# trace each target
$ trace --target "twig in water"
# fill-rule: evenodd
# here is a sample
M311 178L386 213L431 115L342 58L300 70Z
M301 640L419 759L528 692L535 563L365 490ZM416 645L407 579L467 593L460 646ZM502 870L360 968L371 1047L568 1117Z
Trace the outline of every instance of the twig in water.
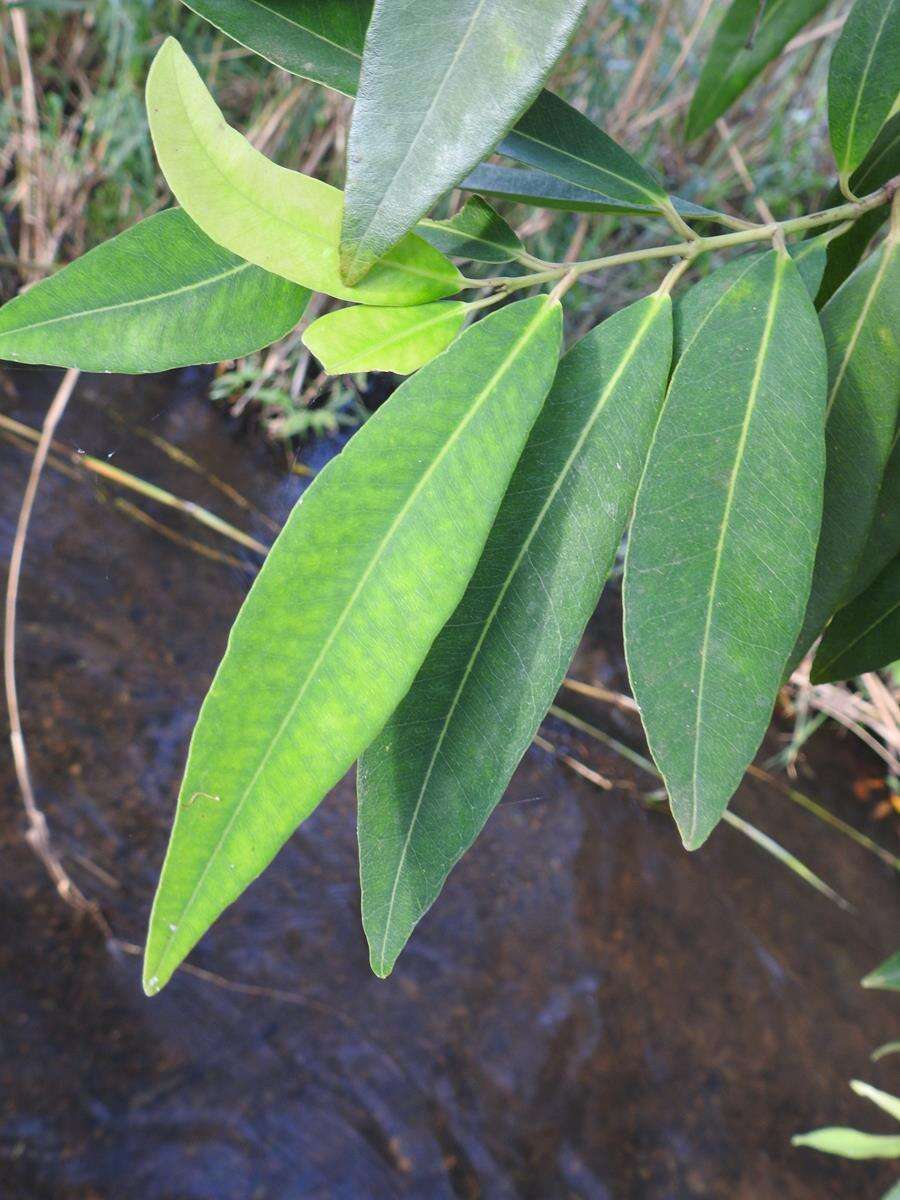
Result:
M107 938L110 934L110 929L98 905L86 897L70 877L52 843L46 819L36 800L31 781L19 707L15 668L16 607L25 546L36 494L55 429L63 415L80 374L77 369L68 369L47 411L29 474L16 527L10 559L6 594L4 632L4 684L10 723L10 736L15 770L28 823L25 839L47 871L63 901L75 910L89 915Z

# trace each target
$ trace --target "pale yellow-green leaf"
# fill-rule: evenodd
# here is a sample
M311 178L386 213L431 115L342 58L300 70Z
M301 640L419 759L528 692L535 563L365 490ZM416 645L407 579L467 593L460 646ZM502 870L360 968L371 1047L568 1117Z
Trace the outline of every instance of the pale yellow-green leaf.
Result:
M350 287L341 280L338 266L343 197L340 191L323 182L276 165L253 147L245 137L229 126L187 55L176 40L168 37L155 58L147 80L147 110L156 153L167 183L183 208L210 238L248 261L316 291L342 299L374 305L412 305L440 299L461 290L461 273L444 255L414 234L407 235L375 266L363 283Z
M303 342L330 375L375 370L406 374L414 372L449 346L461 330L468 305L458 301L446 301L409 307L392 307L356 306L329 313L313 322L303 334Z

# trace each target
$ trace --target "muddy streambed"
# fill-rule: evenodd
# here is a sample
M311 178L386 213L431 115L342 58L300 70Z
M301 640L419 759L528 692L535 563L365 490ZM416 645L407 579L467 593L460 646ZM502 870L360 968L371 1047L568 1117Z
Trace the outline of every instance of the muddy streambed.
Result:
M365 1200L460 1197L615 1200L821 1200L880 1195L892 1178L890 1167L842 1162L789 1148L790 1133L831 1122L887 1127L845 1084L854 1075L898 1091L898 1059L868 1064L870 1049L899 1034L900 1001L859 989L857 980L900 941L897 878L870 856L755 781L745 786L735 807L793 849L859 908L855 917L825 901L732 830L722 827L700 853L687 856L666 817L643 810L630 797L647 783L620 760L551 726L551 734L617 783L603 793L540 750L532 748L475 849L457 869L388 982L371 977L358 917L354 780L348 776L196 951L191 961L216 975L289 995L249 995L183 972L152 1002L140 993L138 959L111 950L60 902L23 841L20 803L4 747L0 821L0 1195L6 1200ZM123 514L106 491L47 470L27 551L20 604L19 659L21 698L37 794L74 878L101 904L119 939L141 941L192 722L250 577L247 569L205 559ZM200 461L279 521L304 485L253 439L239 439L203 398L202 379L185 372L150 380L83 379L60 431L61 439L208 506L264 540L268 528L129 427L143 425ZM875 773L874 761L851 741L820 733L809 746L807 789L860 828L870 828L851 791L854 778ZM575 671L581 679L623 687L616 594L609 592L587 634ZM5 562L29 459L4 442L0 446L0 541ZM37 426L56 377L17 370L3 412ZM567 702L620 737L636 737L629 717ZM145 505L182 535L205 536L187 518ZM251 564L253 554L206 539Z

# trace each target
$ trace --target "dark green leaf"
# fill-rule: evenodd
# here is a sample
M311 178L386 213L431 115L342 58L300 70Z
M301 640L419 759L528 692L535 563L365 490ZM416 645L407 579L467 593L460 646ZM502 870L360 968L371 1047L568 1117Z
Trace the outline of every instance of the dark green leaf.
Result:
M880 227L889 217L889 205L880 205L859 217L846 232L829 240L826 269L816 300L816 307L820 309L855 268ZM862 196L875 190L900 173L900 113L885 125L864 161L851 178L849 187L854 194ZM839 205L843 199L840 189L836 186L826 199L825 208Z
M192 364L212 363L246 355L280 338L299 321L310 292L237 257L210 240L181 210L173 209L150 217L93 250L0 308L0 357L17 362L79 368L86 371L138 373L160 371Z
M690 140L709 129L805 24L826 7L828 0L733 0L717 29L689 109L685 136Z
M868 988L900 991L900 951L897 951L866 976L860 983L864 988Z
M240 133L229 127L191 62L174 39L168 38L156 56L147 81L147 104L151 131L159 162L170 188L189 215L214 241L253 263L313 290L348 300L377 305L411 305L442 298L458 291L463 277L443 255L412 233L402 240L359 287L348 287L341 279L338 267L342 193L317 179L279 167L256 150Z
M687 848L697 848L713 830L765 733L786 659L798 634L809 589L820 517L824 463L823 416L827 369L821 331L809 295L789 257L772 251L736 277L684 340L638 495L627 556L624 593L626 649L632 683L654 758L667 785L673 812Z
M410 307L377 308L373 306L354 306L329 313L315 321L304 332L302 340L330 375L378 370L410 375L449 346L459 333L469 306L459 301L443 301Z
M461 180L498 141L538 93L545 78L566 45L586 0L532 0L526 19L519 0L453 0L376 0L366 39L362 73L348 143L346 195L341 241L341 269L346 282L355 283L425 214L437 198Z
M359 778L359 828L363 918L375 973L387 975L417 922L436 898L448 873L479 833L552 701L614 559L631 506L667 378L671 353L671 306L667 297L655 294L612 317L581 340L562 360L553 388L534 427L465 597L434 645L407 697L361 760Z
M820 313L828 357L829 387L826 405L826 470L823 517L810 596L803 625L791 662L798 663L852 587L876 514L881 485L894 438L900 406L900 245L890 238L835 293Z
M627 205L659 211L667 204L667 194L656 179L603 131L585 116L546 90L523 116L498 147L499 152L578 187L600 193Z
M900 426L898 426L883 477L871 530L851 587L848 592L848 599L852 599L868 587L895 556L900 555Z
M810 675L813 684L849 679L887 666L900 658L900 558L895 558L864 592L838 611L830 623L819 646Z
M472 196L454 217L442 221L426 219L417 224L416 233L445 254L474 261L496 263L511 261L523 252L522 243L512 229L481 196Z
M350 96L356 93L366 29L371 15L373 0L183 0L187 6L238 42L291 73L317 82Z
M503 199L546 208L579 211L646 215L656 213L658 209L645 205L630 204L607 195L568 183L542 171L523 170L483 163L458 185L463 190L479 192ZM720 220L719 213L676 197L669 197L679 215L696 220Z
M449 351L401 386L307 489L274 545L235 622L227 648L194 730L169 849L153 909L145 961L145 989L157 991L218 915L244 890L376 735L408 689L431 644L460 599L477 562L517 460L555 372L561 332L560 306L543 296L509 306L473 325Z
M896 106L900 92L900 0L855 0L840 35L831 58L828 87L829 131L840 178L847 181L864 158Z

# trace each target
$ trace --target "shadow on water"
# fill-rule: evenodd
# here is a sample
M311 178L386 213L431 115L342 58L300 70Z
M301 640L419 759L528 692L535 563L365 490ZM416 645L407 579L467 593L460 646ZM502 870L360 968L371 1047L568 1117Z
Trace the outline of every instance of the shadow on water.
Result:
M371 977L358 919L353 778L345 780L195 952L192 962L224 977L289 991L291 1000L238 994L183 973L153 1002L140 992L138 959L110 951L60 903L22 841L21 807L6 757L3 761L0 903L0 1194L7 1200L386 1200L393 1197L586 1198L593 1200L819 1200L881 1194L891 1171L790 1149L789 1134L827 1122L885 1126L845 1085L856 1074L896 1091L895 1063L868 1064L869 1050L897 1033L897 1003L859 988L857 980L899 940L896 882L886 867L757 783L741 791L738 810L775 834L860 908L857 918L836 909L731 830L722 827L700 854L685 855L669 822L628 799L646 782L592 746L589 760L618 784L603 794L533 748L474 851L463 861L387 983ZM39 495L20 599L19 664L23 714L38 795L74 877L101 903L120 939L141 941L192 722L248 582L247 572L204 560L99 502L95 488L48 470ZM238 442L186 373L153 380L83 380L61 430L62 439L197 500L265 539L268 530L108 414L145 426L192 454L280 521L303 484L277 471L256 441ZM873 766L856 746L825 735L811 745L815 793L845 818L861 823L849 783ZM613 593L593 621L576 667L580 678L622 686ZM6 558L29 459L6 443L0 445L0 538ZM38 426L53 386L47 375L15 372L18 396L2 401L8 414ZM582 710L616 733L614 712ZM185 534L197 531L171 513L165 518Z

